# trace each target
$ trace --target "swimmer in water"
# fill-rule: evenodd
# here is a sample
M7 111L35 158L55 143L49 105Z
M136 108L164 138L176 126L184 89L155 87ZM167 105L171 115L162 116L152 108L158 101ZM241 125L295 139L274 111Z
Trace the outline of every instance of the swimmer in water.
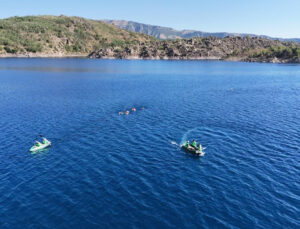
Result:
M136 108L132 108L132 111L135 112L136 110Z
M130 112L128 110L124 113L127 115L129 115Z

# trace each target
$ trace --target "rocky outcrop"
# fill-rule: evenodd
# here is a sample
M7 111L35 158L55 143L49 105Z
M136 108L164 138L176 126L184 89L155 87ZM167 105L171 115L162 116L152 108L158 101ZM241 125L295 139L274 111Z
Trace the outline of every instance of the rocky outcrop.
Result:
M285 58L269 57L257 57L259 58L251 57L247 57L249 58L245 58L244 61L249 62L253 62L270 63L300 63L300 58Z
M293 43L276 41L268 39L255 37L233 37L217 38L212 37L208 38L200 38L184 39L160 41L142 42L129 45L101 48L93 52L88 56L91 58L116 58L121 59L125 58L154 59L206 59L229 60L256 61L263 62L281 62L281 59L261 59L261 60L249 57L254 53L272 47L288 47Z

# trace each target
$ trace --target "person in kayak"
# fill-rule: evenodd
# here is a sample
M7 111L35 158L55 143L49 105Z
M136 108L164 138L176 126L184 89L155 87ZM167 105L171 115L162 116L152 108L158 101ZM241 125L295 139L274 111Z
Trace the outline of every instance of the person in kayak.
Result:
M193 139L192 146L197 149L197 144L195 140L196 139Z
M186 140L185 147L188 148L190 144L189 139L187 142Z

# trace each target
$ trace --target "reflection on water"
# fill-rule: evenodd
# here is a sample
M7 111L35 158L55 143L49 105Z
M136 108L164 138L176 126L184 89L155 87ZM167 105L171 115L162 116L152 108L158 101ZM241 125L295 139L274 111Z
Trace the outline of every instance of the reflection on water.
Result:
M33 66L25 67L17 67L0 66L0 70L9 70L26 71L44 72L95 72L100 71L96 69L78 68L72 68L56 67L52 66L54 67Z

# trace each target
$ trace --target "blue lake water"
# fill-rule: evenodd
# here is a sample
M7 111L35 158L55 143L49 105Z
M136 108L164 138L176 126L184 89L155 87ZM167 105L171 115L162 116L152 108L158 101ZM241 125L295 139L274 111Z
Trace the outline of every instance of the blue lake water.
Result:
M300 228L300 65L271 64L207 61L153 61L66 59L0 59L0 228ZM195 138L207 147L205 157L197 157L181 151L178 145L185 140ZM45 136L54 144L50 149L34 154L30 154L29 150L39 133ZM137 111L127 116L117 113L136 107Z

